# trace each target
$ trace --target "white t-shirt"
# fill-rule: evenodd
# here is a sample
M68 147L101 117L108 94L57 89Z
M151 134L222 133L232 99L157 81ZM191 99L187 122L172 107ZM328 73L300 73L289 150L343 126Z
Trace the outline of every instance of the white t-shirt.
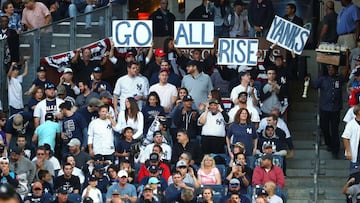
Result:
M88 144L92 144L94 154L109 155L110 155L115 152L114 141L113 128L111 124L110 120L107 119L103 120L99 118L96 119L90 122L88 129Z
M212 114L210 111L208 111L206 117L206 121L204 125L202 127L201 135L208 136L221 137L225 137L226 134L225 129L225 121L223 116L219 111L217 114L213 115ZM199 121L202 115L206 113L205 111L199 118L198 121L198 125L200 125Z
M126 122L125 115L125 111L120 111L119 116L118 114L117 124L114 130L120 133L122 133L122 132L125 127L129 127L133 128L134 132L133 139L137 139L142 136L143 132L144 124L144 118L142 113L140 110L137 114L137 120L135 121L136 120L132 118L128 118L128 119Z
M89 191L89 192L88 196L91 197L94 203L103 203L102 195L101 191L97 188L91 188ZM82 199L84 199L86 194L86 189L87 191L86 187L83 191L82 195Z
M22 96L23 90L22 92L22 87L21 83L23 82L23 76L21 75L17 76L19 77L14 78L10 77L9 79L8 77L8 91L9 105L14 108L16 109L20 109L24 108L23 100Z
M149 85L148 80L144 77L142 76L130 77L127 75L120 77L117 81L114 89L113 94L118 97L119 100L120 110L125 110L125 99L129 97L142 96L146 97L148 94ZM142 101L138 101L139 108L141 109L142 107Z
M269 195L268 199L268 203L283 203L282 197L281 199L279 196L275 195L272 196L270 197Z
M166 107L172 105L171 100L172 97L177 97L177 90L175 86L171 84L167 83L168 84L164 85L163 86L158 83L153 85L152 85L149 90L149 92L155 91L159 96L160 98L160 104L162 107Z
M354 107L352 107L348 109L343 119L343 121L347 123L356 117L353 111Z
M251 122L256 123L260 122L260 117L258 112L254 107L247 105L247 108L246 108L249 112L251 116ZM229 123L235 122L234 121L234 119L236 112L241 108L237 105L235 106L231 109L230 110L228 113L229 117Z
M145 163L145 161L149 159L150 155L152 152L153 146L156 144L152 143L150 144L148 144L145 148L140 154L140 163ZM166 143L162 143L161 146L163 152L161 158L161 160L171 160L172 151L171 147L167 144Z
M239 98L238 97L239 93L243 92L247 92L248 93L247 104L249 106L254 106L253 102L252 93L253 90L251 89L254 89L254 94L256 98L257 92L256 88L249 86L247 88L241 85L241 84L233 88L230 94L231 101L234 103L235 103L235 100ZM257 97L256 99L258 99Z
M49 101L46 99L44 99L37 104L34 110L34 112L33 116L39 118L40 118L40 124L44 123L45 121L45 117L46 113L53 113L54 115L58 113L60 113L59 105L63 103L65 101L59 98L55 98L55 100L53 101Z
M357 162L358 150L360 138L360 126L355 119L353 119L347 123L345 127L344 131L342 135L342 138L349 139L350 145L350 150L352 155L352 159L351 162L355 163ZM346 156L346 153L345 154Z
M287 126L287 125L283 119L279 118L278 117L277 127L284 131L286 135L286 138L290 138L291 136L290 132ZM267 120L266 117L262 119L261 120L259 124L259 128L258 126L257 132L259 133L266 128L267 124Z

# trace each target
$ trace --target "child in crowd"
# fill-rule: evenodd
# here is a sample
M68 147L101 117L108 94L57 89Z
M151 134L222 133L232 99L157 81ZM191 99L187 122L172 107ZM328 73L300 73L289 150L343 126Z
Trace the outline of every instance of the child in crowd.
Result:
M97 176L93 175L90 175L88 183L89 185L83 190L82 197L83 201L86 197L91 197L94 203L102 203L103 201L102 195L101 191L97 188L96 187L98 183L98 179Z
M23 78L27 75L28 71L28 65L27 61L25 61L23 74L22 72L21 76L19 73L20 73L21 66L14 63L11 66L7 75L8 91L9 111L10 116L17 113L21 111L23 111L24 106L22 96L23 96L23 92L21 83L23 82Z
M23 94L26 95L30 95L34 92L35 88L35 87L39 87L44 88L46 83L51 83L51 81L46 78L46 68L42 66L41 66L37 68L37 78L33 80L31 87Z
M38 175L39 180L42 184L43 188L43 192L46 193L50 193L52 196L54 193L53 188L51 183L52 181L52 176L48 170L39 170Z
M119 161L119 163L123 162L124 160L128 160L133 167L134 163L134 159L130 152L131 152L131 145L135 143L133 139L134 132L133 128L129 127L126 127L123 131L123 139L121 139L116 147L115 156L118 157Z

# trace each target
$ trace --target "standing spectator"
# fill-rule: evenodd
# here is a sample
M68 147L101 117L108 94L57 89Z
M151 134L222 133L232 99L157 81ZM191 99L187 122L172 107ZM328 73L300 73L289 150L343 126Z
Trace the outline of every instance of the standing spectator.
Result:
M356 105L355 104L354 109L355 118L350 120L346 125L344 131L342 135L345 151L345 155L346 157L350 162L350 170L357 169L360 167L360 156L358 153L359 144L360 136L360 126L357 124L360 120L360 105Z
M165 162L168 163L171 161L172 150L170 146L166 143L163 142L165 141L161 131L155 131L153 137L153 143L147 145L141 154L140 162L144 164L147 159L148 161L149 156L152 152L154 146L156 145L160 145L162 149L162 155L160 159Z
M25 141L25 138L28 143L31 143L31 139L33 130L32 126L30 125L32 117L24 112L20 112L20 113L10 116L6 123L5 130L6 136L6 140L4 140L4 144L6 144L8 148L9 149L13 147L16 143L17 139L21 135L23 135Z
M246 4L241 0L236 0L233 4L234 10L228 15L227 19L229 23L230 29L229 35L233 38L238 37L247 37L249 33L250 27L249 20L248 22L248 17L244 12Z
M29 95L34 93L36 87L39 87L43 89L47 83L51 83L51 81L46 78L46 68L42 66L39 66L37 69L37 78L33 80L31 87L23 94L25 95Z
M352 2L354 1L350 0L341 0L341 4L343 7L339 13L337 17L337 34L339 35L337 43L350 49L354 48L356 45L356 39L358 39L360 35L360 11L357 5Z
M159 96L160 98L160 104L164 109L166 113L169 113L176 101L177 97L177 90L175 86L169 83L168 84L169 74L170 74L168 70L164 69L161 69L158 76L159 78L159 83L155 84L150 87L149 92L155 91Z
M205 102L207 101L207 97L210 92L213 88L213 86L210 77L199 69L199 62L194 60L187 62L187 67L186 67L188 75L187 75L183 78L181 86L186 88L189 92L189 96L190 95L194 98L194 102L197 107L198 107L200 103Z
M73 170L73 166L69 163L65 163L63 166L63 172L64 174L59 176L55 178L54 183L54 189L57 190L60 188L65 188L68 192L69 193L74 193L79 194L79 193L81 190L81 186L79 177L72 174Z
M63 74L60 78L59 85L64 85L66 89L66 95L72 97L73 99L77 98L75 97L80 94L80 90L78 86L74 83L73 78L73 70L70 68L65 68Z
M209 9L212 14L213 12L214 18L214 37L229 37L229 23L227 18L231 11L231 9L230 4L228 0L216 0L212 3L210 3L210 7Z
M22 13L22 19L21 21L28 30L33 30L50 24L52 20L52 18L49 10L44 4L40 2L36 2L35 0L23 0L24 5L25 7ZM52 28L48 27L41 30L40 35L40 56L47 56L50 52L52 40Z
M193 9L190 13L187 18L187 21L213 21L214 15L213 17L213 13L209 10L209 4L208 6L209 1L207 0L202 0L202 1L201 5L198 6Z
M2 12L7 16L9 20L8 25L9 28L15 30L18 34L20 33L22 29L21 16L17 13L14 12L15 10L13 5L11 1L7 1L3 3L2 8Z
M119 110L125 110L126 108L125 102L127 97L133 97L138 104L138 108L141 109L142 105L142 101L145 100L148 94L148 86L146 86L146 82L148 85L148 81L145 81L143 77L138 76L138 73L139 63L135 62L130 62L127 66L128 74L119 78L116 82L113 94L114 96L113 102L114 108L116 115L120 114L119 113Z
M50 145L51 146L51 150L54 151L55 150L56 138L60 137L61 130L60 126L54 119L54 115L51 113L47 113L45 116L45 123L44 123L37 127L35 131L33 136L32 141L36 146L41 146L45 144L45 143Z
M174 22L176 18L168 9L168 0L160 0L160 8L159 8L154 12L150 15L149 20L153 20L153 36L156 37L162 37L158 39L159 43L160 41L162 42L163 40L162 38L164 37L173 36L174 24ZM163 43L161 43L157 44L159 45Z
M72 18L77 16L81 13L88 13L92 11L93 11L93 3L94 1L76 0L74 0L69 6L68 8L69 16L70 17ZM92 27L91 24L91 14L87 14L85 17L85 29L89 29Z
M23 74L19 74L20 70L21 70L21 66L14 63L11 65L9 71L7 75L8 92L9 104L9 108L10 116L14 114L18 113L23 110L24 106L22 96L23 96L23 92L21 83L22 83L25 76L27 75L28 71L28 65L27 61L25 61Z
M6 139L5 128L7 120L7 116L6 113L2 112L0 112L0 141L2 141L4 145L7 145Z
M339 129L340 117L340 112L342 108L342 94L343 78L337 74L338 67L331 65L328 68L328 75L322 76L318 79L312 81L312 86L316 88L320 89L319 105L320 123L320 127L322 132L327 146L327 150L332 152L334 158L338 158L338 153L340 149Z
M116 146L114 155L119 158L119 163L121 163L125 161L123 160L127 160L132 164L130 165L134 166L134 156L130 154L131 150L131 145L135 144L137 142L133 139L134 131L131 127L125 127L122 133L124 138L118 141Z
M94 120L89 124L88 131L88 147L90 156L92 157L96 154L101 154L104 158L104 160L108 160L113 161L114 159L113 154L115 150L114 141L113 129L115 128L116 124L115 120L113 119L108 111L108 105L104 105L99 108L99 118ZM98 141L101 140L101 142Z
M144 118L142 113L139 109L137 102L136 104L136 99L132 97L130 97L125 99L125 103L124 105L126 109L121 111L118 116L117 122L118 121L117 125L115 128L116 131L121 132L127 127L131 127L134 131L135 132L133 136L134 140L142 137L144 125Z
M267 72L267 82L262 85L260 91L260 99L262 103L261 110L264 115L265 116L269 115L272 109L276 108L281 109L280 97L281 98L282 98L281 91L280 93L281 88L280 84L277 83L276 76L276 69L273 67L269 67L266 72Z
M166 115L163 107L161 106L160 105L160 100L159 95L155 92L151 91L148 96L146 104L142 109L142 111L144 118L144 135L147 135L148 131L149 133L153 133L154 130L152 129L149 127L151 127L154 121L157 117L166 119L165 116ZM150 131L149 132L149 128L150 128ZM150 137L152 136L151 134Z
M155 59L147 65L146 69L143 74L149 79L151 79L151 78L154 74L159 72L162 67L161 66L162 61L166 60L165 59L166 54L162 48L156 48L154 53Z
M232 88L230 95L230 97L232 101L235 105L239 103L239 94L242 92L246 92L248 97L249 97L247 100L247 104L251 106L255 106L258 104L258 100L257 95L258 95L257 90L255 87L250 86L251 78L250 72L248 71L241 71L239 72L240 84Z
M84 118L77 112L75 112L71 111L72 106L70 102L67 101L63 103L58 107L61 109L61 112L64 117L62 124L62 132L61 136L62 142L62 153L68 153L68 150L67 145L72 138L77 138L81 141L83 150L87 147L88 135L87 131L88 127L86 123ZM65 155L67 154L62 154Z
M297 16L296 13L296 5L292 3L288 3L286 6L285 14L284 18L289 21L298 25L302 27L304 23L303 24L303 19Z
M236 100L237 104L237 105L230 109L228 113L229 117L229 123L231 123L234 121L236 112L241 108L245 108L249 111L251 119L250 119L251 121L255 126L257 128L259 124L260 120L259 112L253 107L255 106L251 104L250 105L248 101L250 97L249 97L247 92L240 92L238 95ZM253 92L252 94L254 94Z
M202 156L199 149L200 147L194 142L190 142L190 138L186 130L179 130L176 137L178 142L174 143L172 154L172 160L171 162L175 164L178 161L180 156L185 152L187 152L193 156L191 161L190 159L191 164L197 163L196 164L200 163L201 158Z
M177 108L173 114L173 121L177 128L178 129L183 129L187 131L187 135L188 135L190 139L195 139L198 134L198 129L197 122L199 115L198 111L195 109L193 109L193 100L191 96L187 95L183 97L182 102L183 106L179 108Z
M99 94L103 91L107 91L112 92L112 88L110 84L102 79L103 70L102 68L97 66L98 67L93 68L92 77L94 78L89 82L91 83L88 83L91 88L91 91Z
M3 47L4 51L4 57L3 61L5 66L4 70L7 72L12 64L14 63L18 63L19 61L19 36L17 32L13 29L8 27L9 23L9 17L6 15L2 15L1 18L1 28L2 30L0 39L1 38L2 40L6 39L6 43L4 43L5 46Z
M181 200L182 198L181 197L183 193L183 191L187 190L194 191L194 186L184 182L183 179L182 174L181 176L180 172L177 171L173 173L172 176L173 183L169 185L165 192L165 194L166 202L169 203L182 202Z
M88 105L77 110L78 113L85 119L87 127L91 121L96 119L97 117L98 119L98 107L104 104L97 98L91 98Z
M61 84L56 87L56 89L57 97L64 100L66 102L70 102L73 107L75 104L75 99L72 97L67 95L67 91L65 86Z
M201 136L202 134L201 144L202 152L205 154L216 153L214 154L220 153L224 153L225 135L226 135L225 128L226 123L229 121L229 117L225 111L224 111L219 103L219 101L215 99L211 99L206 107L204 112L201 115L198 120L198 125L202 126Z
M320 42L336 43L337 41L338 36L337 33L337 25L336 20L338 15L337 14L334 9L334 1L330 0L327 0L325 4L325 15L323 18L323 27L322 25L319 41Z
M109 187L107 192L106 195L106 201L110 203L111 197L116 192L120 197L123 201L125 203L135 203L137 199L136 189L134 185L127 183L128 173L124 170L120 170L117 175L118 177L118 183L113 185Z
M75 104L78 108L84 107L88 106L91 99L94 98L99 98L99 94L98 94L95 92L91 91L91 90L89 87L89 82L87 81L80 81L79 80L78 85L80 92L80 94L76 97Z
M241 194L247 194L247 190L249 185L251 184L252 174L248 174L245 168L246 165L243 164L238 161L236 162L238 163L233 163L228 169L228 173L224 181L224 184L227 185L232 179L236 179L239 180L240 188L241 188L240 191ZM241 156L239 152L238 154L234 155L240 158Z
M54 84L50 83L45 84L45 94L46 98L39 102L36 106L34 110L34 116L33 114L34 120L34 126L35 128L39 126L41 124L45 122L45 117L46 113L52 113L57 117L60 111L59 105L64 102L63 100L55 97L55 88Z
M149 173L151 173L151 166L156 166L158 167L156 171L157 171L161 172L158 174L161 175L166 181L170 176L170 170L168 166L160 160L160 155L157 153L151 153L148 160L146 160L144 164L140 167L138 174L138 182L140 182L143 177L148 176L149 176Z
M243 143L246 149L245 154L250 163L252 162L252 158L251 157L256 154L256 150L258 139L257 133L256 132L255 125L251 123L250 118L251 117L248 110L244 108L240 108L235 115L234 120L234 122L230 127L227 133L226 140L227 147L229 155L233 158L234 156L233 150L230 145L239 142Z
M249 22L251 27L250 28L249 37L266 37L274 17L274 8L271 0L251 0L250 4L248 6L248 16Z
M73 70L74 74L74 81L76 82L81 81L85 81L90 80L90 76L92 72L95 67L100 67L106 63L107 57L104 56L102 60L92 60L92 56L91 49L86 47L87 48L82 48L75 51L75 55L74 56L71 60L71 69ZM81 58L80 56L81 53Z
M153 73L149 82L151 86L159 82L159 77L160 71L165 70L169 71L168 72L168 82L178 88L182 85L181 84L180 76L175 73L174 71L176 68L176 66L174 67L173 63L176 63L170 60L172 59L169 59L169 61L165 60L161 60L160 64L160 68L158 72ZM171 53L168 53L168 58L170 57L169 54Z
M38 87L35 87L31 97L28 101L27 105L28 107L28 111L31 116L33 116L34 110L36 106L40 101L44 99L44 91L43 87L42 87L36 86Z

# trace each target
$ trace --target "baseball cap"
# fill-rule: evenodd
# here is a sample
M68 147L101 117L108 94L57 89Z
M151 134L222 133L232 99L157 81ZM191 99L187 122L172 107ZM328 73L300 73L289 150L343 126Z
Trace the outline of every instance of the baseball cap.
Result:
M151 186L149 185L145 185L143 189L143 191L147 190L151 190L152 191L153 190Z
M251 73L245 70L243 70L238 73L239 77L241 77L247 74L249 74Z
M81 144L80 140L77 138L72 138L68 144L66 145L71 146L80 146Z
M54 120L54 116L53 113L46 113L45 118L45 120Z
M65 68L64 70L64 74L67 73L73 73L73 70L70 68Z
M183 97L183 101L193 101L193 99L190 95L186 95Z
M91 98L88 105L91 106L93 106L98 107L102 105L101 101L97 98Z
M118 177L121 177L119 178L124 177L128 177L128 173L124 170L120 170L118 173Z
M120 195L120 192L116 189L112 191L112 195Z
M262 160L267 160L265 159L273 160L273 158L272 154L263 154L261 157Z
M257 196L268 196L268 194L265 189L262 189L257 192Z
M55 89L55 85L51 83L46 83L45 86L46 91L48 89Z
M56 89L57 89L57 95L62 95L66 94L66 89L64 85L58 85Z
M102 91L99 96L101 97L99 98L105 98L112 99L113 97L109 91Z
M148 167L149 172L152 173L156 173L158 170L159 169L158 166L154 165L152 165Z
M92 175L89 177L89 181L97 181L99 179L94 175Z
M188 165L184 162L186 161L180 160L176 163L176 167L179 167L186 166Z
M151 161L149 162L155 162L159 161L159 155L156 153L151 153L150 156L149 160Z
M64 194L68 194L68 190L64 187L60 187L59 189L58 187L57 193Z
M148 184L158 184L161 182L157 179L159 178L153 177L151 177L150 179L149 177Z
M93 199L90 197L86 197L83 199L83 203L93 203Z
M192 60L188 61L188 62L186 66L199 66L199 62L195 60Z
M232 178L229 182L229 186L232 187L236 187L240 186L240 181L238 179L234 178Z
M156 135L161 135L162 137L162 135L161 131L155 131L153 135L153 137L158 136Z
M263 145L263 149L265 149L272 148L272 144L269 142L265 142Z
M41 72L42 71L46 72L46 68L42 66L40 66L37 68L37 72Z
M64 109L71 110L72 106L71 102L70 101L66 101L64 102L59 105L59 109Z
M162 57L166 55L163 49L161 48L157 48L155 51L154 55L158 57Z
M23 116L20 114L16 114L13 118L13 125L12 125L14 129L18 130L23 128Z
M163 68L161 70L160 68L159 74L163 72L166 72L168 74L171 72L167 69Z
M214 99L210 99L209 102L209 104L216 103L214 104L219 104L218 100Z
M360 76L360 66L356 66L358 67L355 67L356 71L354 73L355 76Z
M96 161L103 161L104 159L103 155L99 154L95 154L93 160Z
M5 183L0 183L0 196L5 199L13 198L13 197L17 196L17 194L14 187L9 184Z
M0 162L5 162L9 163L9 159L6 157L0 157Z
M17 154L21 154L22 153L22 149L16 146L14 147L9 150L11 155L11 153L13 153Z
M101 73L102 71L103 70L99 67L97 66L93 68L93 72L97 73Z

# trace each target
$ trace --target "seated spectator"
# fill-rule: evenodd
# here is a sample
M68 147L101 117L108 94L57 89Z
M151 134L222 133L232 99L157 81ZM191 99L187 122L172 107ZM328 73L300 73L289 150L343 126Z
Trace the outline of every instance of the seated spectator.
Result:
M262 156L265 154L272 154L273 156L273 165L275 165L282 168L283 166L283 160L284 158L280 155L276 155L273 150L273 144L271 143L267 143L262 146L262 153L260 154L255 155L255 161L254 165L255 167L260 165L261 164ZM275 144L274 147L276 147Z
M234 194L240 194L239 198L240 196L241 203L246 202L246 203L250 203L249 199L244 195L239 193L241 189L240 186L240 181L237 179L235 178L230 180L228 186L228 190L227 194L223 195L219 201L217 202L220 203L226 203L228 199L230 199L233 193Z
M72 174L73 172L73 166L69 163L65 163L63 166L64 175L60 175L54 179L54 188L55 190L59 190L60 188L65 189L66 189L68 193L74 193L79 194L81 190L81 186L79 177Z
M155 153L151 153L149 158L140 168L138 174L138 182L140 182L143 177L148 176L149 176L149 167L153 165L158 166L160 171L160 175L166 180L170 177L170 170L168 166L164 163L160 161L160 157L159 154Z
M142 188L146 186L151 178L155 178L158 180L159 184L160 187L158 189L162 194L166 189L168 186L167 181L160 175L160 171L159 167L155 165L152 165L148 167L149 172L149 176L147 176L143 177L139 183L140 194L142 192Z
M72 167L72 175L77 176L79 178L81 186L85 181L85 176L82 170L76 167L76 163L74 157L71 155L67 155L65 159L65 163L70 163ZM62 170L60 170L58 174L58 176L60 176L64 174L64 171Z
M97 183L96 188L98 188L101 192L103 197L105 197L105 193L106 194L109 182L109 180L107 176L103 174L105 173L104 169L98 166L92 170L92 175L95 175L97 179Z
M132 168L132 167L129 160L123 160L120 164L120 168L118 169L127 171L128 175L128 182L132 184L134 183L135 179L135 174L136 172L134 168Z
M275 134L275 130L273 126L272 125L268 125L259 137L258 145L257 146L258 152L264 153L264 151L259 151L262 150L265 146L266 145L271 145L272 147L272 153L275 155L280 155L284 157L287 155L285 137L285 133L283 134Z
M1 169L0 179L1 183L5 183L9 184L14 187L17 188L19 184L19 182L17 179L17 174L14 172L10 170L9 165L9 159L5 157L1 157L0 160L0 171Z
M224 179L224 184L227 185L233 179L238 179L240 183L240 189L241 187L240 193L242 194L246 194L247 192L247 188L251 183L251 179L247 173L246 175L245 166L242 166L241 163L236 163L231 167L225 180Z
M71 18L75 17L81 13L87 13L93 11L92 1L76 0L75 0L69 5L68 9L69 15ZM90 29L91 27L91 16L89 13L85 18L85 29Z
M136 202L137 200L137 198L136 189L134 185L127 183L128 173L124 170L120 170L117 175L118 177L119 182L109 187L106 196L106 201L109 202L110 202L114 193L118 193L123 201L125 203Z
M68 144L70 154L70 156L71 154L75 161L75 167L81 169L84 167L86 167L86 163L88 166L90 163L91 158L89 154L87 152L80 150L81 143L79 139L75 138L72 138Z
M209 187L205 187L202 191L201 193L202 197L202 201L205 202L210 203L214 203L214 201L213 197L214 193L213 189Z
M270 181L268 182L266 182L264 186L265 191L268 193L268 203L283 203L283 201L281 197L275 194L276 190L276 184L274 182Z
M209 155L205 155L202 160L200 169L198 170L197 174L199 183L202 185L212 185L216 184L220 185L221 183L221 175L219 170L216 166L216 164L214 158Z
M39 170L48 170L52 177L56 176L55 175L55 172L53 164L48 160L46 159L45 154L45 147L43 146L41 146L37 148L36 153L36 157L31 161L35 164L36 168L36 174L38 174ZM39 177L35 177L36 180L39 180Z
M145 185L140 197L136 202L136 203L149 202L156 203L160 203L160 201L156 200L153 193L153 188L149 185Z
M250 202L247 198L243 197L243 199L241 199L241 195L238 193L232 193L229 199L230 201L231 199L232 203L246 203L246 202L250 203Z
M53 198L51 194L43 192L44 191L41 182L34 182L31 187L31 192L27 194L24 198L24 202L27 203L35 203L39 202L44 203L48 203L52 202L52 198Z
M174 203L182 200L183 192L185 190L189 190L194 191L194 189L193 185L188 184L184 182L180 172L174 172L172 175L173 183L169 185L165 192L165 196L166 200L167 203Z
M253 164L249 164L247 163L246 156L242 153L238 153L236 154L235 155L235 160L233 164L231 165L230 165L229 169L230 169L232 165L236 164L238 165L240 164L242 166L243 170L243 172L245 172L250 184L251 184L252 180L253 172ZM249 166L251 165L251 167Z
M253 186L258 185L263 185L267 182L269 181L273 181L276 185L277 186L281 188L284 188L285 184L285 180L284 175L282 169L277 166L273 165L272 160L273 160L273 156L271 154L267 154L263 156L262 157L261 165L256 167L254 170L253 176L252 183Z
M232 145L233 149L233 156L229 157L231 158L229 164L230 167L233 166L234 162L235 164L237 160L236 154L244 154L246 150L245 147L245 145L241 142L237 142Z
M164 162L166 163L170 163L171 159L172 151L171 147L166 143L163 143L167 141L165 140L163 136L161 131L156 131L153 136L153 143L147 145L144 150L140 153L140 163L144 163L149 157L148 155L150 155L155 145L160 145L162 149L162 155L160 159Z
M118 183L119 181L118 172L120 171L118 167L114 164L111 164L107 169L107 175L109 179L108 183L108 187L109 187ZM129 177L128 175L127 177Z
M30 143L30 140L28 144L26 135L22 134L18 134L16 139L16 143L15 143L17 147L19 147L22 151L22 153L26 158L31 159L36 155L33 147Z
M181 175L184 182L194 186L195 188L199 188L200 186L200 184L198 180L195 175L194 169L187 164L184 160L180 160L176 163L176 167L175 170L179 172ZM172 176L170 176L168 180L168 185L172 184L173 182Z
M102 203L103 201L103 199L101 191L96 187L98 183L98 179L95 175L91 175L89 178L89 182L88 180L89 185L83 190L82 197L83 200L88 197L90 197L94 202L98 203Z
M60 188L56 190L56 194L55 198L56 197L54 201L51 203L62 203L67 202L67 203L69 202L68 197L69 199L69 193L67 188L65 187L60 187Z
M160 187L160 182L157 178L153 177L149 179L148 184L153 190L153 195L154 199L160 202L163 202L165 198L164 196L164 192L166 191L161 191L160 189L161 185Z

